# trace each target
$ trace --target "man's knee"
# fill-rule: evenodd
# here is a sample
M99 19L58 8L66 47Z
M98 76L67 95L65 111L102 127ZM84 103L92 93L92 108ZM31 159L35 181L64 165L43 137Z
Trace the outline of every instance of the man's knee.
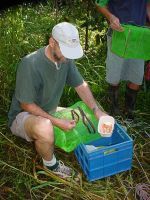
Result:
M30 130L30 134L33 139L38 140L45 141L53 143L54 141L53 125L52 124L50 120L39 116L40 117L36 117L36 119L34 121Z
M130 82L127 83L127 84L130 89L138 91L140 89L140 85Z

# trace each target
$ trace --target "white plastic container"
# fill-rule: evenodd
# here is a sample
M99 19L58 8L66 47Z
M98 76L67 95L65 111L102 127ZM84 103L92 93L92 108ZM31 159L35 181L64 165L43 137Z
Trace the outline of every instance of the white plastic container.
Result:
M102 137L111 137L111 136L113 132L115 121L115 119L111 116L103 116L101 117L100 117L98 125L98 131Z

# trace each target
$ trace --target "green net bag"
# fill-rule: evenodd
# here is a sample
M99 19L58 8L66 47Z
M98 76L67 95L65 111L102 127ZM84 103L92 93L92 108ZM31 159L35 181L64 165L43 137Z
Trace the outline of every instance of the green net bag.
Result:
M60 148L67 152L71 152L72 151L81 143L89 142L93 140L97 139L101 137L99 133L97 131L98 121L95 117L92 111L81 101L78 102L72 106L61 111L55 113L54 115L59 118L73 119L72 118L71 111L72 109L77 112L79 116L79 120L77 123L76 127L70 131L66 132L65 132L57 127L54 127L55 141L55 145ZM81 116L78 109L78 106L83 110L86 115L90 120L94 126L96 131L95 133L89 133L86 126L84 124Z
M124 29L124 31L122 32L114 31L113 30L111 51L117 55L124 58L131 59L137 59L150 60L150 29L146 27L141 27L130 25L122 25Z

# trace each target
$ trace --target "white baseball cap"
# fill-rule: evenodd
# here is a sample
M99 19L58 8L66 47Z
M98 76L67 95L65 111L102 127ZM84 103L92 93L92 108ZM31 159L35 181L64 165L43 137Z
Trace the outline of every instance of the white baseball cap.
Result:
M55 40L59 43L60 50L64 57L71 59L75 59L79 58L83 56L83 50L80 44L79 35L77 28L73 25L67 22L63 22L54 26L54 28L52 30L52 35Z

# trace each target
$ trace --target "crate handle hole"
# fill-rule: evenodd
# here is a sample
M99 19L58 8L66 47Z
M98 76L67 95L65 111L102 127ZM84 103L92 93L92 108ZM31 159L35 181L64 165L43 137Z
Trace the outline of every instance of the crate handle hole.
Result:
M114 148L112 149L111 149L104 151L104 155L108 155L118 151L118 149Z

